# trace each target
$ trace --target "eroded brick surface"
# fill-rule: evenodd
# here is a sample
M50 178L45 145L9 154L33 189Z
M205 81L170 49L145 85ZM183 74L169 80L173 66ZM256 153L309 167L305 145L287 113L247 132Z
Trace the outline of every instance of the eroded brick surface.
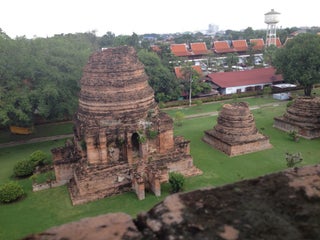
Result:
M158 197L161 193L161 183L168 180L168 173L172 171L180 172L186 176L201 174L200 170L193 165L193 160L190 154L190 142L182 137L173 137L173 120L165 113L160 111L154 99L154 93L148 82L148 78L141 63L138 59L133 47L124 46L115 48L109 48L93 54L84 68L81 80L81 90L79 96L79 108L74 121L74 135L73 142L64 147L57 148L52 150L56 176L58 182L70 181L69 188L73 204L79 204L132 190L136 192L139 199L143 199L145 195L144 191L150 188Z
M297 97L289 107L287 107L286 111L282 116L274 118L274 127L287 132L294 131L299 135L307 139L312 139L320 137L320 97Z
M222 109L219 113L217 120L217 124L212 129L205 131L204 135L203 140L215 148L225 153L230 156L234 156L262 150L267 149L272 147L269 141L268 137L258 132L258 130L256 127L253 115L250 111L248 103L243 102L238 103L224 104Z

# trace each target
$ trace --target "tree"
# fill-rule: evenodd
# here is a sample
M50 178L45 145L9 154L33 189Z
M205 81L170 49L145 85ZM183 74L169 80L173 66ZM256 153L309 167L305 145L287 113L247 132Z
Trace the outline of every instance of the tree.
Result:
M237 65L239 60L238 56L237 55L232 53L228 53L226 56L226 61L228 68L229 71L232 71L232 66Z
M179 84L176 78L172 72L166 67L162 63L159 57L156 53L148 51L144 49L138 52L138 57L140 61L144 64L146 73L149 78L149 84L153 89L155 93L155 98L159 103L160 101L164 102L177 99L180 93L179 90Z
M60 120L71 118L76 109L79 89L79 80L81 77L83 67L92 51L96 48L96 38L94 33L78 34L56 35L50 38L36 38L31 40L24 37L15 38L16 40L0 37L0 79L1 83L0 90L0 125L5 126L12 124L22 127L30 127L33 123L34 115L40 116L47 121Z
M114 43L115 39L115 34L109 31L107 33L100 38L99 43L100 47L112 47Z
M195 96L200 93L207 93L211 91L211 88L209 84L204 82L205 81L201 81L200 76L200 74L192 67L192 63L190 62L186 62L188 63L184 63L181 67L181 71L183 79L181 81L182 87L184 92L188 92L189 98L189 106L191 106L192 100L192 96Z
M271 46L266 47L263 52L263 56L264 62L270 65L272 65L274 56L277 50L277 47L275 45L271 45Z
M275 53L275 57L273 60L273 64L277 70L277 72L282 74L285 81L291 83L298 84L303 86L305 96L311 96L313 85L320 82L320 36L313 34L305 33L307 34L301 34L294 38L288 41L286 45Z
M193 78L197 79L199 75L192 67L192 65L188 62L182 66L181 72L183 76L184 80L184 82L189 84L189 106L191 106L192 100L192 88ZM188 85L186 84L185 84L183 85Z

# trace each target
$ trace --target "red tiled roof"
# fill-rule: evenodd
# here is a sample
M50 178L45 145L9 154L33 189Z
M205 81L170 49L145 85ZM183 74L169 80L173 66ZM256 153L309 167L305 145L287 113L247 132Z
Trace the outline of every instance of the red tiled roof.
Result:
M189 56L193 54L189 51L188 52L187 45L185 44L171 44L170 47L171 51L175 56L180 57L185 56Z
M205 42L199 42L197 43L192 43L190 44L192 52L195 54L193 55L201 55L208 54L208 50L206 45Z
M182 67L176 67L174 68L176 76L178 79L182 79L184 78L181 70ZM192 67L195 71L199 73L200 76L203 76L203 73L200 65L193 65Z
M261 37L261 39L250 39L250 45L252 45L253 50L263 50L264 46L264 41Z
M227 41L216 41L212 44L214 45L213 47L215 52L218 53L227 53L234 52L234 51L230 46Z
M282 45L281 40L280 42L280 38L276 38L276 45L277 47L281 47ZM267 46L270 40L269 37L266 42Z
M232 43L234 50L238 52L243 52L248 50L248 46L246 40L233 40Z
M226 72L222 72L212 73L208 75L212 82L222 88L251 85L262 84L273 84L273 83L282 81L282 75L276 75L275 73L275 69L271 67L267 68L261 68L249 70L242 71Z

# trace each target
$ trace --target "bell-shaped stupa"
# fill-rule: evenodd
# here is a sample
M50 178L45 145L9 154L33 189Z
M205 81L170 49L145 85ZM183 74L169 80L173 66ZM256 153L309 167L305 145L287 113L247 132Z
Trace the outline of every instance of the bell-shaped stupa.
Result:
M287 132L295 131L298 135L304 138L309 139L314 139L320 137L320 97L299 97L292 101L291 105L287 107L286 111L283 116L277 117L274 118L274 127Z
M154 100L154 92L148 83L148 78L144 70L144 65L138 59L134 49L131 47L119 47L115 48L108 48L93 54L89 60L83 71L83 75L80 82L81 88L79 99L79 108L77 117L80 122L87 127L105 126L119 124L135 123L141 119L145 119L150 111L155 111L157 106Z
M272 146L269 142L269 138L263 134L259 133L256 127L253 115L250 110L248 104L244 102L237 102L239 103L225 104L223 105L222 109L219 113L217 120L217 124L212 129L205 131L205 136L204 134L203 140L215 148L225 153L230 156L239 155L271 148Z
M114 48L108 48L93 54L84 68L82 77L80 82L81 88L79 99L79 108L75 118L73 141L68 143L65 147L53 149L54 166L57 182L70 182L69 186L70 194L73 204L78 204L133 190L137 194L139 199L144 199L146 189L153 191L158 197L161 193L161 183L168 181L168 173L173 171L181 173L186 176L202 173L193 164L193 160L190 154L190 142L181 137L173 137L173 120L165 113L160 111L154 99L154 92L148 83L148 78L144 70L143 64L139 61L134 48L126 46Z

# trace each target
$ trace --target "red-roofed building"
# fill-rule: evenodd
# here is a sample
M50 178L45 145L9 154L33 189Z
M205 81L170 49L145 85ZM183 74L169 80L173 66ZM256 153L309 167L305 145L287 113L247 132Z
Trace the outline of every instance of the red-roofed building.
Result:
M250 39L250 45L251 45L253 50L258 51L262 51L264 49L265 43L264 45L264 41L261 37L261 39Z
M181 67L175 67L174 70L175 70L175 74L178 79L184 79L181 69L183 68ZM198 74L199 72L200 77L204 76L203 75L203 73L200 65L193 65L192 67Z
M191 51L190 52L186 44L171 44L170 47L172 53L177 57L185 57L193 55Z
M194 55L204 55L208 54L208 50L206 45L205 42L198 42L196 43L192 43L190 44L191 50L192 51Z
M282 45L281 40L280 42L280 38L276 38L276 47L281 47ZM269 37L266 42L266 44L267 46L270 40Z
M264 86L269 86L277 83L281 83L283 80L282 75L275 74L275 69L271 67L267 68L261 68L249 70L242 71L228 72L222 72L212 73L208 75L208 78L221 94L230 94L249 91L263 89Z
M227 41L214 41L213 46L214 52L219 54L224 53L230 53L234 52L234 49L232 49Z
M246 40L232 40L233 49L237 52L246 52L248 50L248 46Z

